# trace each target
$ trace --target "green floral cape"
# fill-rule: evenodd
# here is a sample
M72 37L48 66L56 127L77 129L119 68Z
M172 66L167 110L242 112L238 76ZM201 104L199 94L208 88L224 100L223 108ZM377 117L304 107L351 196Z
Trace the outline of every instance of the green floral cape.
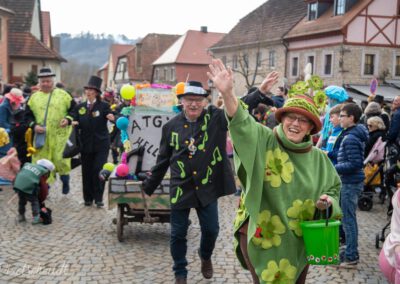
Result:
M229 119L229 128L235 151L235 167L243 189L241 198L234 223L235 233L235 248L237 256L243 267L247 268L239 246L239 230L243 223L248 219L248 249L249 257L256 271L261 283L294 283L306 265L306 257L300 222L304 220L312 220L315 212L315 203L322 194L327 194L333 201L331 218L340 218L341 214L338 202L341 184L340 179L329 159L322 151L312 146L311 137L305 142L294 144L285 137L281 124L275 128L276 133L255 121L241 104L234 117Z

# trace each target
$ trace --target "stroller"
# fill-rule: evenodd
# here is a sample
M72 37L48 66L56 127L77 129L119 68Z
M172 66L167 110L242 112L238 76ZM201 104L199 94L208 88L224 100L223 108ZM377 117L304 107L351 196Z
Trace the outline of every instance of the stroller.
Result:
M385 164L386 144L380 136L373 146L370 152L364 161L364 174L365 172L364 188L359 198L358 205L359 209L363 211L370 211L373 206L373 198L375 193L379 193L379 198L382 205L385 201L386 195L386 191L385 184L383 180L384 176Z
M397 164L400 158L400 150L398 145L391 144L386 147L386 152L387 152L386 156L385 171L385 188L387 189L387 193L389 201L387 215L389 218L388 222L384 226L379 233L376 234L375 243L375 248L379 249L380 242L384 242L388 233L386 232L390 231L391 216L393 211L393 208L391 200L393 196L395 191L400 183L400 170Z

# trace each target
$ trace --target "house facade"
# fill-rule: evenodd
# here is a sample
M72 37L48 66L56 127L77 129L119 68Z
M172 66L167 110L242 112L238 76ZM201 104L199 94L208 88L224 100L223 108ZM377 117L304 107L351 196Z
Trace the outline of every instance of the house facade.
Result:
M208 65L211 63L212 55L208 50L211 46L215 44L223 38L226 34L218 33L208 32L207 27L202 27L200 31L190 30L176 40L158 59L153 62L152 82L173 85L179 82L184 82L191 80L200 81L205 89L209 89L209 83L206 73L209 69Z
M9 58L8 53L9 55L8 46L8 30L9 18L15 15L16 14L12 11L4 7L0 7L0 51L1 49L0 56L0 90L2 89L2 85L7 82L9 81L9 69L8 71L9 63Z
M115 89L116 85L116 83L114 79L114 75L117 69L118 59L121 56L125 54L129 51L134 48L134 45L118 44L113 44L111 45L107 64L107 68L102 70L100 69L98 70L98 74L100 71L104 74L105 69L107 73L107 75L102 76L103 80L105 78L107 79L102 83L104 84L104 88L110 88Z
M233 67L235 71L236 93L240 95L253 85L257 86L268 72L275 70L281 73L285 79L280 81L279 85L290 84L302 78L304 66L308 63L312 63L313 74L319 75L327 86L332 84L346 87L351 92L365 96L369 95L369 86L373 78L377 78L379 82L377 92L389 98L399 94L397 89L392 86L400 86L399 78L400 72L400 31L399 20L400 0L269 0L244 18L228 33L226 37L211 48L214 55ZM251 30L260 31L258 40L255 36L248 35ZM257 22L258 17L266 20Z
M134 83L132 84L147 82L151 82L152 78L152 63L180 37L179 35L159 34L153 34L155 33L146 35L143 39L136 43L134 47L125 54L119 57L114 75L114 79L117 85L118 86L127 83Z
M370 95L370 83L374 78L378 79L378 87L376 93L382 94L389 100L400 93L398 89L392 88L388 82L400 80L400 0L343 0L317 1L307 1L307 16L292 29L284 38L288 45L287 76L290 84L298 79L305 65L310 61L313 66L313 73L322 77L326 85L332 84L344 86L350 91L366 96Z
M20 0L16 1L0 0L0 6L4 7L9 10L13 11L15 14L9 17L8 24L8 34L7 38L8 54L7 83L24 82L24 77L30 72L37 73L42 66L48 66L52 68L56 74L58 81L61 77L61 63L67 61L53 48L50 24L50 14L47 12L42 14L40 4L40 0Z

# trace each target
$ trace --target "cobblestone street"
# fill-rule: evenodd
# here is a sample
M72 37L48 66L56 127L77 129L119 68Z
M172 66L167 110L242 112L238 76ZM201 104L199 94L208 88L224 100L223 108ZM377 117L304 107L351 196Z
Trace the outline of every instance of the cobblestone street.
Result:
M85 207L81 198L80 167L72 172L72 193L67 196L62 196L59 180L52 186L50 196L46 204L53 209L53 224L47 226L39 225L33 226L29 222L22 224L16 223L17 209L17 198L9 202L13 194L11 188L6 186L0 194L0 204L2 211L0 218L0 283L173 283L172 262L169 250L169 224L150 224L131 223L124 227L125 242L117 241L116 227L111 221L116 215L116 210L98 209ZM199 243L200 234L196 215L191 218L193 222L189 229L188 238L189 283L251 283L250 274L241 268L234 255L232 245L232 222L238 197L230 196L220 200L220 220L221 230L213 258L215 274L211 280L203 279L200 272L200 261L196 253ZM360 254L361 262L356 269L341 269L333 267L311 267L306 283L385 283L378 266L377 258L379 250L375 249L375 235L387 221L386 206L375 203L371 212L357 212L360 230ZM30 204L27 210L30 219Z

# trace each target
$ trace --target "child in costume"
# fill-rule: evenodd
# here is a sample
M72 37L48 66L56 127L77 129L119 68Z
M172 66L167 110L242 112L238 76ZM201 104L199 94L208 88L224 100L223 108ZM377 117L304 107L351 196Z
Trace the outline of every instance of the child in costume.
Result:
M19 198L18 214L18 221L22 222L26 221L25 214L25 207L28 201L31 203L32 213L33 219L31 224L41 224L40 213L41 204L44 207L43 203L48 194L48 190L47 179L51 173L55 168L54 164L50 161L46 159L39 159L36 164L29 163L25 163L21 170L17 175L14 184L14 189L17 193Z

